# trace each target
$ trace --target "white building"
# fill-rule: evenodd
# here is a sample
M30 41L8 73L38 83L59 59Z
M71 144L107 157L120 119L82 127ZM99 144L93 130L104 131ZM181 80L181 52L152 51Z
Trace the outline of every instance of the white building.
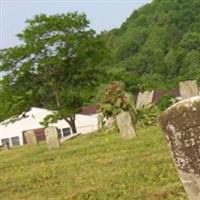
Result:
M47 115L52 114L52 112L48 110L40 108L36 108L34 106L31 110L24 114L19 119L12 122L9 120L4 121L0 123L0 145L2 145L2 142L6 142L10 144L10 146L17 145L23 145L25 141L24 142L23 132L27 131L28 130L34 130L35 133L38 140L38 141L45 140L44 132L44 128L40 123ZM77 133L85 134L91 132L96 131L98 128L98 114L93 111L94 112L87 112L92 109L88 107L83 107L83 113L77 114L76 114L75 118L75 122L77 129ZM61 120L54 124L50 124L49 126L54 126L58 128L60 135L61 139L62 138L69 136L73 134L68 123L64 120Z

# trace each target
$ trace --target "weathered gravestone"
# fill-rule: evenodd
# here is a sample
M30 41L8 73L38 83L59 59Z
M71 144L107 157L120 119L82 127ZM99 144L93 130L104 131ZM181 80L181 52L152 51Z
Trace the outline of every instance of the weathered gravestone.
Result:
M4 150L9 150L10 149L10 145L8 141L7 143L6 141L2 143L3 149Z
M103 115L101 114L99 114L97 118L98 123L97 127L98 125L97 129L98 127L98 131L99 130L103 128Z
M25 131L24 134L25 139L27 144L31 146L33 145L37 145L38 143L36 136L33 130L28 130L30 131Z
M131 116L129 112L122 112L116 116L118 128L119 128L121 136L124 138L132 138L136 137L136 135L133 122Z
M55 127L47 127L45 130L45 135L48 148L48 149L57 148L60 146L60 142L58 134L58 129Z
M181 82L179 83L179 87L181 98L184 99L189 98L194 96L198 96L199 94L197 81L195 80L190 80L192 81L187 81Z
M146 91L144 92L139 92L137 99L136 106L137 109L139 109L143 107L148 107L152 104L154 93L154 91Z
M170 146L174 161L179 173L180 178L187 193L190 200L200 200L200 97L192 97L188 99L183 100L173 105L169 108L161 115L160 120L161 125L166 134L166 137Z

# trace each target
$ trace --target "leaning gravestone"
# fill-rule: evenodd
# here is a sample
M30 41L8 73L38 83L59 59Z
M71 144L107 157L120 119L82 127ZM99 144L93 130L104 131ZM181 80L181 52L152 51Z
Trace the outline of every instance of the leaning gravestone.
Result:
M122 112L116 116L117 122L118 128L119 126L120 133L123 138L132 138L136 137L136 135L133 123L131 116L129 112Z
M48 149L57 148L60 146L60 141L58 135L58 129L55 127L47 127L45 130L45 134L46 140L48 147Z
M146 91L144 92L139 92L137 99L136 106L137 109L139 109L143 107L147 107L151 105L153 101L154 91Z
M177 167L180 178L187 193L190 200L200 200L200 96L192 97L188 99L183 100L173 105L169 108L161 115L160 120L161 125L166 134L166 137L170 146L176 167Z
M187 81L181 82L179 83L179 87L181 98L184 99L189 98L194 96L198 96L199 94L197 81L195 80L190 80L192 81Z
M37 145L38 143L36 136L33 130L28 130L30 131L26 131L24 132L24 136L28 145L32 146L33 145Z

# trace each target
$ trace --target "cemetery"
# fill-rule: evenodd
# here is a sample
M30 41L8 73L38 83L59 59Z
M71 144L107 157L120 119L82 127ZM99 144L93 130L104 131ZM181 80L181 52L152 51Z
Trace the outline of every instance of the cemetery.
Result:
M15 1L1 0L1 11L0 84L0 200L200 200L200 31L199 27L200 11L200 0L154 0L132 1L32 1Z
M16 154L20 157L16 164L22 167L20 162L24 163L23 168L25 173L21 172L15 176L12 175L18 169L14 167L7 172L6 177L10 177L14 183L20 177L32 184L36 184L33 188L37 190L37 194L32 193L32 189L22 193L14 192L19 190L24 187L22 181L11 190L19 200L21 198L26 198L31 195L33 199L41 198L44 188L49 187L52 191L56 191L64 194L63 189L60 184L64 184L66 188L67 199L74 198L86 199L88 195L98 199L100 193L108 197L112 186L112 182L117 180L119 184L114 190L114 195L121 197L130 199L137 196L141 199L162 199L179 199L199 200L200 196L200 141L200 129L200 97L198 89L198 84L193 81L180 82L179 88L179 92L182 96L175 100L170 107L156 117L156 123L149 126L139 126L134 123L135 118L133 110L125 111L117 113L113 119L109 118L109 123L103 123L101 114L92 114L96 116L96 128L92 133L69 140L64 140L62 144L58 127L52 125L44 129L44 133L46 142L39 143L37 136L33 130L24 131L24 135L26 142L24 147L17 147L10 149L10 143L8 146L4 145L4 150L0 152L2 163L1 168L5 169L6 166L11 164L9 160ZM155 91L147 91L138 95L135 105L140 107L136 111L143 108L148 109L155 106L153 100ZM115 86L120 95L125 95L127 105L134 106L132 97L120 90L121 86L115 81L107 90ZM134 181L135 178L141 180L140 185L140 189L144 183L147 191L138 190L138 183ZM41 164L37 165L39 174L30 167L40 160ZM70 176L75 177L76 169L70 170L77 165L78 169L78 179L71 179ZM101 173L111 173L113 178L109 178L110 186L108 183L107 176ZM47 198L55 198L56 192L50 192ZM4 187L9 187L9 181L3 180ZM64 169L59 172L53 170L58 166ZM37 154L37 157L29 158L29 154ZM46 180L47 186L42 185L41 180ZM102 110L103 106L99 108L104 114L108 110ZM111 129L111 133L106 133L107 129ZM158 124L158 117L160 121L161 130ZM52 185L56 184L55 189L48 185ZM125 193L121 190L124 184ZM3 169L0 176L4 177ZM115 92L111 90L108 96ZM82 167L80 167L79 162L83 162ZM95 171L91 171L92 167L97 169ZM156 179L155 185L152 185L154 179ZM107 183L107 189L102 186ZM4 188L2 196L7 191ZM104 96L102 102L108 97ZM25 168L29 166L30 172ZM122 165L126 166L123 171ZM63 183L65 177L67 181ZM69 157L72 161L68 162ZM158 162L155 166L154 162ZM39 189L41 185L43 189ZM96 181L98 178L98 185Z

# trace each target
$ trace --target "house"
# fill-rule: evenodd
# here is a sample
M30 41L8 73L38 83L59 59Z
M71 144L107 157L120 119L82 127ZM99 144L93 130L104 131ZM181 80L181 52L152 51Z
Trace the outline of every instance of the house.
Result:
M26 142L24 138L23 133L28 130L32 130L34 131L38 141L40 141L45 140L44 129L44 128L40 123L47 115L52 114L52 111L50 111L46 109L33 107L27 112L19 116L19 118L15 120L8 119L0 123L0 146L1 144L6 142L6 143L10 144L10 146L18 145L22 145L26 143ZM75 122L77 129L77 133L86 134L97 130L98 128L98 115L99 115L96 111L95 106L87 106L82 108L80 113L75 115ZM56 123L52 124L50 124L50 126L54 126L58 128L59 134L61 138L64 138L69 136L73 134L69 125L65 120L60 120Z

